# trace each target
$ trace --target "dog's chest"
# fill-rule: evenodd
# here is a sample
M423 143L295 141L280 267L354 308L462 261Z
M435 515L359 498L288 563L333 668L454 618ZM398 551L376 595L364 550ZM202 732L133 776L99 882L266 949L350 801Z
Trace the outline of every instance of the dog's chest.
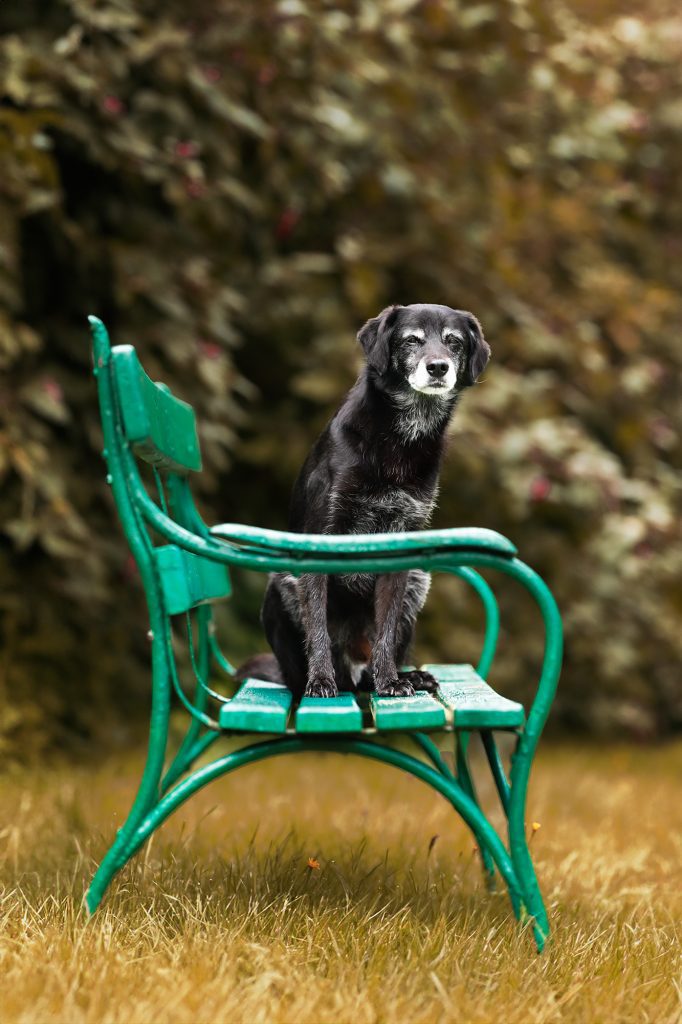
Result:
M329 509L329 532L363 533L400 532L421 529L427 524L436 502L435 491L428 495L416 494L399 487L387 487L382 489L357 487L344 490L340 488L332 493Z

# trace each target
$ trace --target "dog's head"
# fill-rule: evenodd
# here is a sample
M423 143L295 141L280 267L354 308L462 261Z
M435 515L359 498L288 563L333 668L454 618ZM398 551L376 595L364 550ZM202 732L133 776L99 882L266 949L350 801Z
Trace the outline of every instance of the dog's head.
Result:
M393 305L366 322L357 336L365 352L370 372L388 388L410 388L423 394L445 397L473 384L488 362L490 350L478 321L471 313L442 305L426 304Z

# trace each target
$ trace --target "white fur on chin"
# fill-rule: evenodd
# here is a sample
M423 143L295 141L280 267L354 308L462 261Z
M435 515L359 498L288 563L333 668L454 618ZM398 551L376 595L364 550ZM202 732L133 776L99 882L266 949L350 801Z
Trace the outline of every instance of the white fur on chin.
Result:
M412 388L416 391L423 394L436 395L444 396L450 393L454 388L454 382L452 386L436 386L432 385L424 386L419 386L409 381Z

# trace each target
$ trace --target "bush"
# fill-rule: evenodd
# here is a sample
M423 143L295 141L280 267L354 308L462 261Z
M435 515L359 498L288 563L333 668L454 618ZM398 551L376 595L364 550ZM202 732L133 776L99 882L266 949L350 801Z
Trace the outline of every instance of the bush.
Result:
M3 172L0 188L0 426L3 700L0 733L7 748L21 750L111 727L145 702L145 612L106 488L84 317L101 314L116 340L134 340L148 369L197 406L206 463L201 495L208 517L282 526L292 481L308 447L360 365L353 335L362 321L391 301L433 301L471 308L483 322L495 356L482 386L468 396L455 420L435 525L483 524L508 533L551 585L566 617L567 649L557 720L573 726L651 733L679 727L680 585L678 384L680 368L680 172L678 66L682 53L682 26L674 7L583 10L557 0L459 4L444 0L328 3L275 0L180 3L67 0L35 2L2 13L0 139ZM536 644L534 619L510 594L505 598L506 644L496 679L523 694ZM423 637L443 657L473 651L474 611L447 596L424 616ZM240 646L263 641L241 632ZM243 631L239 606L229 621Z

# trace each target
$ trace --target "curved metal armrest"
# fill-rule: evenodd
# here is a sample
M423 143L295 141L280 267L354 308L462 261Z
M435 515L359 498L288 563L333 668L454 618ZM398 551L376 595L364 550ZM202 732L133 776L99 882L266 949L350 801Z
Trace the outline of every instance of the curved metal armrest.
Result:
M475 529L434 530L417 533L338 536L296 534L229 524L213 528L207 536L180 527L140 489L136 498L144 518L161 536L191 552L225 564L239 565L259 571L344 573L349 565L367 572L396 571L416 566L439 571L451 571L465 566L497 569L513 577L526 588L539 606L545 625L545 649L540 680L524 733L534 746L545 722L556 689L561 663L563 643L561 618L552 594L540 576L514 556L516 549L505 537L492 531Z
M327 555L348 556L387 554L394 555L414 553L423 555L453 551L475 551L512 557L518 552L511 541L495 531L479 528L459 528L396 533L338 535L306 534L266 529L238 524L220 524L209 529L211 536L226 541L244 551L285 555L323 556Z
M454 557L459 564L474 564L477 559L490 560L494 563L513 560L516 549L506 538L489 530L463 529L368 535L308 535L266 530L247 526L231 525L209 529L196 522L191 529L181 526L153 502L142 486L135 486L134 500L145 521L160 536L190 552L220 563L240 566L258 571L287 571L299 576L304 573L345 573L350 570L373 573L390 572L419 567L444 571Z

